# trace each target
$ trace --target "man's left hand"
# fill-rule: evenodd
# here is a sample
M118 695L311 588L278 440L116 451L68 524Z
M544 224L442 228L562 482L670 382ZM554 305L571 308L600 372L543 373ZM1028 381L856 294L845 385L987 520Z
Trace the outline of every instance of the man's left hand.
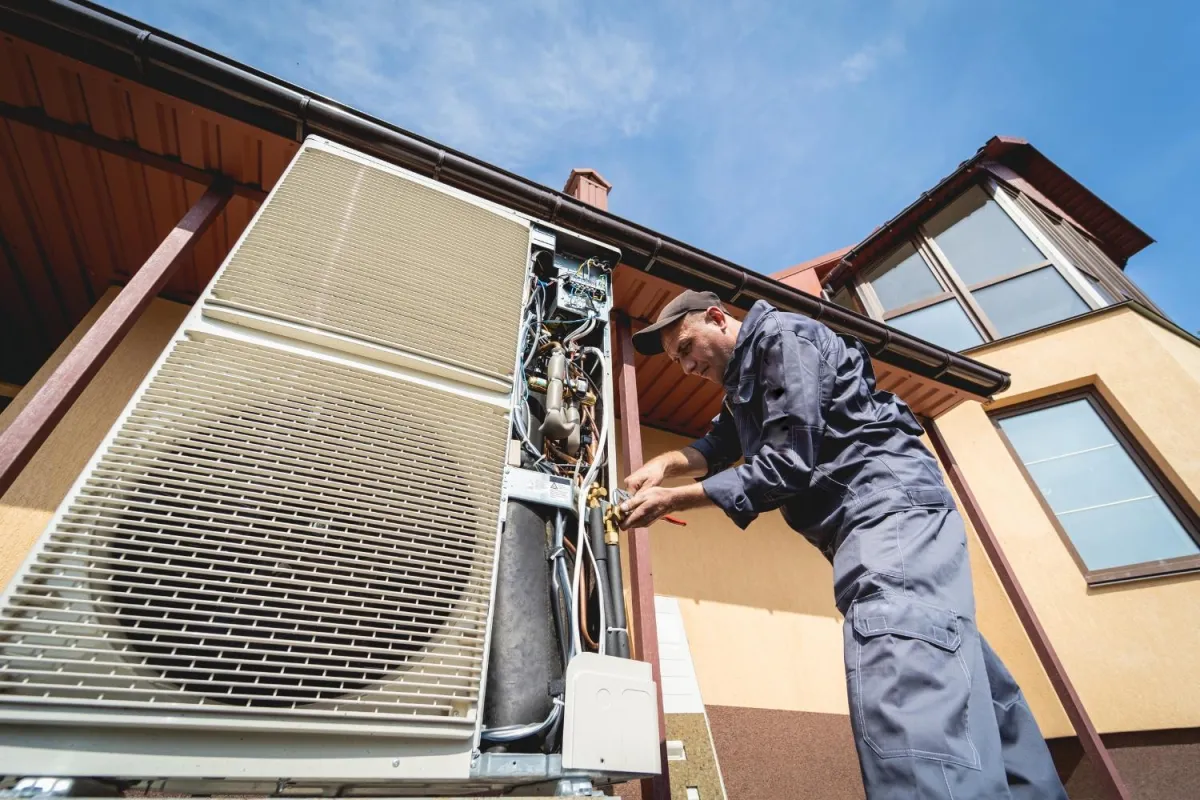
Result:
M699 483L675 488L656 486L643 489L620 505L621 513L620 526L624 529L644 527L673 512L696 508L709 503L708 499Z

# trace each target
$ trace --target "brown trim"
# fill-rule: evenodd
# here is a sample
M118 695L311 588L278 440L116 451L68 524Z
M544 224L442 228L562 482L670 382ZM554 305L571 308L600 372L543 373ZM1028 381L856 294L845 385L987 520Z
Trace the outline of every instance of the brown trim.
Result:
M1086 400L1113 434L1115 438L1196 543L1200 547L1200 519L1167 477L1162 474L1136 437L1108 406L1108 402L1091 384L1009 406L988 414L1000 437L1053 526L1090 586L1097 586L1138 579L1162 577L1200 570L1200 555L1178 557L1098 570L1089 569L1000 424L1002 420L1034 411L1057 406L1079 399Z
M0 118L16 122L46 133L68 139L178 176L187 180L207 186L222 176L220 172L213 172L189 165L177 159L146 150L131 142L113 139L100 135L88 127L68 123L49 116L39 109L19 107L0 101ZM259 186L246 183L232 182L231 193L259 203L265 200L267 193Z
M928 436L984 549L988 556L1044 668L1085 751L1095 767L1104 788L1114 800L1131 800L1130 796L1108 750L1099 735L1038 618L1013 569L1003 552L998 538L988 522L935 421L926 419L925 425Z
M212 184L160 244L19 413L0 434L0 496L5 492L136 321L230 199L232 191L222 182Z
M934 296L907 304L887 312L883 316L883 320L886 321L943 302L947 300L956 299L956 295L952 292L946 291Z
M666 722L663 702L649 535L648 528L637 528L629 531L627 541L630 569L630 588L634 626L632 636L636 658L651 664L653 677L657 685L661 775L642 780L642 795L649 800L670 800L671 795L666 748ZM619 369L616 377L621 410L622 472L627 476L643 465L636 373L631 321L625 313L617 312L613 314L613 331Z
M1053 268L1055 265L1053 261L1047 258L1040 262L1013 271L1002 275L990 278L976 284L967 287L968 291L975 292L1022 276L1042 269L1048 267Z
M14 398L19 394L23 387L22 385L0 381L0 397Z

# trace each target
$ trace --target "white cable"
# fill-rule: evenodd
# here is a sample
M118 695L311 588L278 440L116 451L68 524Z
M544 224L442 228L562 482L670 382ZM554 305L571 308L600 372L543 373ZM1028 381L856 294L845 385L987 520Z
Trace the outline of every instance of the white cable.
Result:
M572 609L573 619L578 619L580 602L584 539L586 535L586 509L587 493L596 476L602 459L596 459L590 466L582 484L578 489L577 514L578 523L576 549L577 556L575 560L572 581L574 592L572 600ZM597 452L604 452L608 434L608 416L606 413L602 422L597 448ZM577 625L574 638L576 652L583 652L581 636ZM598 350L595 348L585 348L585 350Z
M590 537L586 537L584 541L597 583L597 592L599 599L598 608L599 606L600 625L599 629L600 633L598 644L600 656L606 653L607 624L604 598L605 594L604 579L598 566L590 541Z

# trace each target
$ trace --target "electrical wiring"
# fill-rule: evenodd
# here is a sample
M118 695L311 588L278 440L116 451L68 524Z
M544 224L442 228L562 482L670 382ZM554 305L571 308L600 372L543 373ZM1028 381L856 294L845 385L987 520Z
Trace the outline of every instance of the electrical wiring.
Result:
M586 533L586 510L587 494L596 477L603 459L597 458L590 466L579 488L576 511L577 521L576 549L579 554L575 561L572 579L573 598L572 617L578 619L582 568L584 559L582 555ZM604 453L608 435L608 418L606 414L602 421L597 447L598 453ZM576 630L574 641L577 653L582 651L581 638ZM598 352L598 348L586 348Z

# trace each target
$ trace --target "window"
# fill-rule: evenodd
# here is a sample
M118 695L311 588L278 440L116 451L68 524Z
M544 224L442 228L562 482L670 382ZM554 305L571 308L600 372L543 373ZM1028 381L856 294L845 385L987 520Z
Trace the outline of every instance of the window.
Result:
M996 187L972 186L917 229L916 236L862 274L860 296L872 314L897 328L953 350L961 350L1073 317L1114 302L1098 280L1049 255L1050 245L1036 242L1035 226L1026 220L1024 229L1016 220L1023 219L1019 205Z
M1091 584L1200 569L1199 526L1187 505L1173 493L1167 481L1155 473L1148 458L1134 446L1134 440L1119 426L1097 395L1087 391L996 415L995 422Z
M965 349L982 343L983 339L955 299L953 293L944 286L921 253L911 244L905 244L895 250L878 266L866 274L866 280L871 286L883 319L896 328L926 340L954 350Z

